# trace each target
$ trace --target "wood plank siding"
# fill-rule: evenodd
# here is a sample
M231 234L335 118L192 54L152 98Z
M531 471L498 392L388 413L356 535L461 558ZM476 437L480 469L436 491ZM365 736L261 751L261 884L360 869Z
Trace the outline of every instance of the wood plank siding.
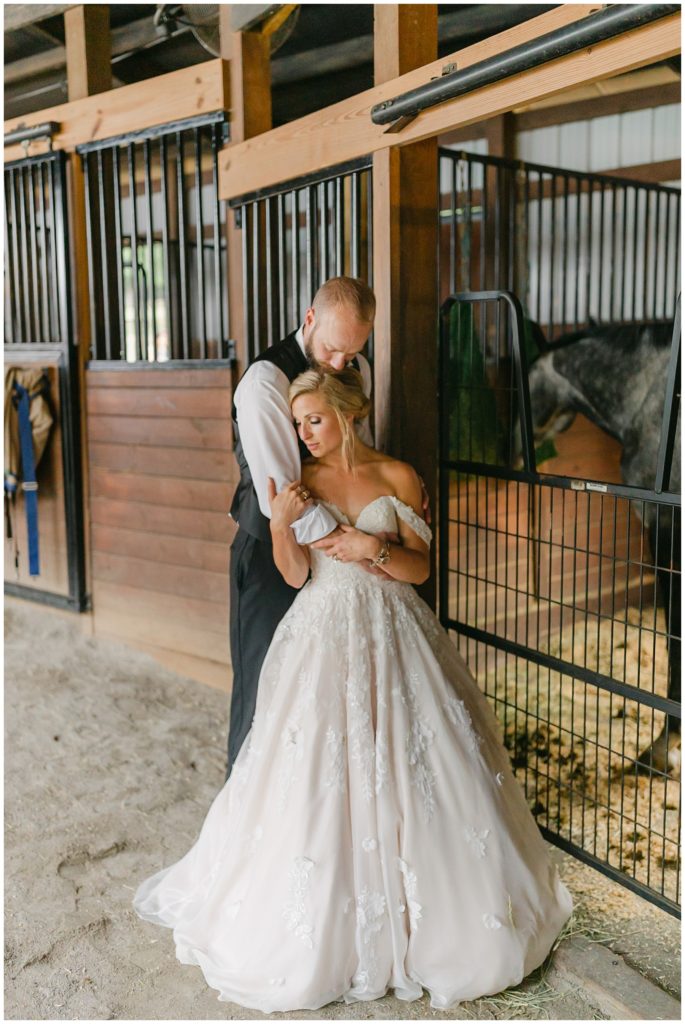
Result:
M231 371L226 368L89 368L86 375L91 522L92 596L95 633L119 638L145 650L172 668L224 689L230 689L230 660L228 634L228 580L229 548L235 529L227 513L237 480L237 466L232 452L231 405Z

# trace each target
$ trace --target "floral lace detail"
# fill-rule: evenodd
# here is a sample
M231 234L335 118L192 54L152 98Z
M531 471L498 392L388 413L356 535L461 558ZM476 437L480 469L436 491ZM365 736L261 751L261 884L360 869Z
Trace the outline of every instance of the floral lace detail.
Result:
M325 785L341 793L345 793L345 737L342 732L334 730L330 725L326 733L326 741L331 760L331 764L325 778Z
M479 859L485 858L487 852L486 847L485 840L490 833L490 829L485 829L479 832L472 826L465 826L464 831L466 839L471 849Z
M481 739L476 733L473 727L471 716L464 702L453 696L450 696L444 706L445 712L452 723L462 729L466 736L469 748L474 753L478 752Z
M305 738L303 729L301 724L306 712L314 700L316 691L316 681L314 677L308 675L301 682L297 700L293 712L288 719L281 736L282 754L278 778L278 800L280 809L285 806L288 792L296 778L296 765L303 759Z
M283 912L287 929L299 937L308 948L313 949L313 927L306 921L306 912L305 901L310 881L310 875L315 862L308 857L296 857L289 873L290 888L289 899L284 903Z
M405 895L406 899L406 908L408 908L410 921L410 926L415 929L418 925L418 921L422 918L422 905L416 900L417 884L417 877L415 873L403 859L398 857L397 862L403 877ZM400 913L404 912L405 906L400 904Z
M383 918L386 912L386 905L385 896L379 891L372 892L365 886L357 897L356 906L356 916L361 940L360 965L353 978L353 983L356 988L368 989L377 981L378 967L376 945L376 939L383 926Z
M494 915L490 914L484 914L482 918L483 923L486 928L492 930L497 930L502 928L502 923L500 919Z
M372 837L365 837L362 841L362 849L366 852L371 852L376 850L378 845L377 840Z
M405 743L412 782L422 795L424 813L427 821L431 820L435 807L434 790L437 777L429 762L427 750L434 738L434 732L420 713L416 692L419 681L415 673L410 673L410 680L405 680L404 690L400 687L393 688L393 695L398 696L410 713L410 726Z
M389 496L389 499L393 505L398 516L406 522L418 536L422 540L429 546L432 540L432 532L429 526L425 522L412 508L393 496Z

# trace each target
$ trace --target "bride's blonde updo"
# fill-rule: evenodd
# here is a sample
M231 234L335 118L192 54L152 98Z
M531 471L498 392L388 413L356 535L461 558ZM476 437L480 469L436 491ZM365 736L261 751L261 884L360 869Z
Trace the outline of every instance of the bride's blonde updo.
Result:
M362 420L368 416L371 408L371 401L364 393L362 376L356 369L349 367L339 371L330 371L319 369L313 369L303 372L290 384L289 399L291 407L296 398L307 394L320 393L329 407L333 409L339 422L342 436L342 455L348 469L352 471L354 464L354 432L347 419L351 414L354 421Z

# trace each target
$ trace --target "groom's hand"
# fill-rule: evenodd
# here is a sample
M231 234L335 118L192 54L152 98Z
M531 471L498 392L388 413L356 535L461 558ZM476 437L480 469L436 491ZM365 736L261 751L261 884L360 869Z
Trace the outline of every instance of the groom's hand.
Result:
M432 516L430 506L430 500L426 486L422 478L418 477L421 485L422 499L422 508L424 519L427 525L430 525L432 521Z

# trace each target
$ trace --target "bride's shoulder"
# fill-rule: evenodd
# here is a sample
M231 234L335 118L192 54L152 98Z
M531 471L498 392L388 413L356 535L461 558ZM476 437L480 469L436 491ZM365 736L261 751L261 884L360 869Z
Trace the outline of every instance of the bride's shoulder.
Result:
M388 459L383 464L383 471L386 479L393 488L397 497L406 503L412 505L418 501L420 506L421 484L419 476L410 464L394 459Z

